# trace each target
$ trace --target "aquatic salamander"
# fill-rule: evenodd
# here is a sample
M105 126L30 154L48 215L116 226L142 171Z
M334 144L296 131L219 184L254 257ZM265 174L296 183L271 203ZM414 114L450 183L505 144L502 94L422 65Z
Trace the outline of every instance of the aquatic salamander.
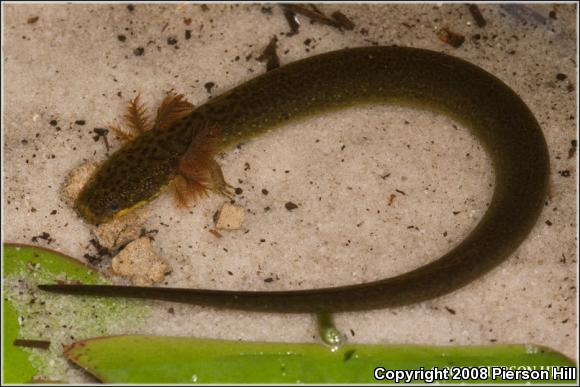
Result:
M504 261L521 243L534 225L542 209L549 179L549 160L547 148L540 126L529 109L516 93L496 77L468 62L448 55L421 49L398 47L366 47L340 50L307 58L263 74L190 111L166 127L154 127L112 155L97 172L77 202L77 210L87 220L96 223L106 220L152 198L176 176L182 176L185 192L196 192L208 188L220 191L227 190L219 169L212 157L212 151L221 150L295 119L356 104L387 103L421 107L447 114L470 129L491 157L495 173L495 186L492 200L485 214L473 231L453 249L437 260L404 274L372 282L329 288L282 291L228 291L199 289L81 285L41 285L42 290L70 294L155 299L242 310L278 312L331 312L361 310L405 305L441 296L469 283Z

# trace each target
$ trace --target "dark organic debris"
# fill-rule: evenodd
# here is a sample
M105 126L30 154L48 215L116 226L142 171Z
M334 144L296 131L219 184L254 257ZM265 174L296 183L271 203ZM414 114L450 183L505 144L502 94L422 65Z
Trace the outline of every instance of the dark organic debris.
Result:
M277 48L277 37L273 36L269 43L266 47L262 53L257 59L258 61L262 62L266 62L266 71L270 71L279 67L280 67L280 61L276 50Z
M536 24L545 24L547 20L543 15L528 6L525 5L509 3L510 4L502 4L499 6L503 9L512 17L525 25L529 22Z
M487 23L482 14L479 8L476 4L473 4L469 5L469 10L476 23L479 27L485 27Z
M445 308L450 314L455 315L456 313L457 312L453 309L446 306L445 307Z
M356 350L353 349L346 352L345 353L343 359L344 362L346 362L352 359L356 351Z
M101 245L97 239L91 239L90 242L97 252L97 255L85 254L83 256L91 266L98 266L102 262L104 257L109 257L109 258L113 257L114 253L107 248Z
M311 23L318 23L331 26L341 31L346 30L354 30L355 25L348 17L339 11L333 12L330 17L325 15L315 6L311 4L309 8L305 5L287 4L280 5L284 8L284 14L289 24L291 29L290 33L287 33L287 36L295 35L298 31L299 24L296 18L296 13L305 16L310 19Z
M345 15L341 12L340 11L336 11L331 14L331 17L335 20L338 25L337 28L343 28L346 30L353 30L355 26L355 24Z
M222 234L218 231L214 229L209 229L209 232L217 238L222 238Z
M40 235L34 236L31 239L31 241L35 243L39 241L37 240L40 239L47 241L49 244L53 242L54 240L54 239L50 237L50 234L46 232L42 232Z
M90 242L97 251L97 253L100 257L107 256L112 257L112 255L113 255L109 249L101 245L98 240L94 239L91 239Z
M27 19L27 24L32 24L36 23L39 19L39 17L37 16L33 16L35 17L31 17Z
M147 237L152 241L154 241L155 240L154 235L157 235L159 231L158 229L154 229L148 230L144 228L142 228L140 234L140 238L143 237Z
M286 32L286 36L291 36L296 35L299 31L300 23L297 21L296 14L294 11L288 9L284 9L284 15L290 27L290 32Z
M93 139L96 143L102 137L105 144L107 152L108 152L110 148L107 135L108 135L109 130L105 128L94 128L93 131L95 134L95 136L93 136Z
M211 94L212 90L215 86L215 83L213 82L209 82L205 83L204 87L206 88L207 92Z
M139 47L134 50L134 55L139 56L140 56L144 55L145 49L143 47Z
M444 27L437 32L437 36L438 36L440 40L450 45L455 48L459 47L463 44L465 40L464 36L458 33L451 31L448 27Z
M102 260L102 257L94 256L87 253L83 255L83 258L85 258L89 264L90 265L94 267L100 264Z
M568 152L568 159L572 158L576 154L577 146L577 140L571 140L571 146Z
M292 202L288 202L285 204L285 208L289 211L291 211L298 208L298 205Z
M49 349L51 342L46 340L41 340L19 339L15 339L13 343L14 346L30 348L45 349Z

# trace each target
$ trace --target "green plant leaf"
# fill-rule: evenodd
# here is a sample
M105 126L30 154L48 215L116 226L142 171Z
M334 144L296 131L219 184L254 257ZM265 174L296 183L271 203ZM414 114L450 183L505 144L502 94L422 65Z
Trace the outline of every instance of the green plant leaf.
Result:
M357 344L347 345L333 351L319 344L239 342L190 338L143 336L107 336L113 333L127 332L122 321L143 321L143 305L134 301L72 297L42 293L36 290L36 284L54 282L58 280L88 283L107 283L99 274L78 261L56 252L31 246L15 245L4 245L4 267L5 293L3 299L4 358L3 381L7 383L26 383L39 375L49 380L58 380L67 366L59 346L71 342L69 338L73 332L78 341L66 347L65 356L104 382L115 383L346 383L364 383L377 382L373 377L375 367L383 367L387 370L410 370L452 367L485 366L532 367L575 366L573 362L561 354L542 347L520 345L458 346L367 345ZM51 352L15 347L12 342L23 333L23 327L44 337L21 337L26 339L47 338L52 339ZM15 292L10 282L27 285ZM75 331L62 331L61 325L65 322L68 329L74 324ZM33 296L20 298L16 295L28 292ZM32 299L40 301L30 305ZM25 325L19 324L20 317ZM104 336L90 339L81 338Z
M18 338L19 327L17 314L10 302L3 302L3 351L4 355L3 366L3 383L24 383L32 380L35 374L35 370L28 360L30 354L23 349L13 345L14 341Z
M27 272L34 272L36 268L36 274L50 276L52 283L58 275L66 275L67 279L85 282L91 284L108 283L99 273L83 263L71 257L49 249L33 246L18 244L3 244L3 272L5 277L11 274L15 274Z
M53 283L59 280L98 284L108 283L99 273L77 260L58 252L33 246L14 244L3 244L3 281L4 285L2 303L4 312L3 317L3 350L4 358L2 374L4 383L27 383L33 381L58 381L65 376L66 370L71 367L62 356L62 345L78 339L99 335L117 333L115 329L125 317L142 317L144 309L140 303L134 301L93 299L89 301L74 297L57 296L40 291L35 286L40 283ZM14 345L14 339L43 340L50 342L49 349L23 348Z
M373 378L375 368L380 366L386 369L411 370L452 367L512 366L517 367L562 366L573 367L574 363L563 355L542 347L518 345L464 346L369 345L355 344L344 346L335 351L319 344L242 342L189 338L149 336L117 336L96 338L77 342L64 350L67 357L102 381L108 383L333 383L386 383Z

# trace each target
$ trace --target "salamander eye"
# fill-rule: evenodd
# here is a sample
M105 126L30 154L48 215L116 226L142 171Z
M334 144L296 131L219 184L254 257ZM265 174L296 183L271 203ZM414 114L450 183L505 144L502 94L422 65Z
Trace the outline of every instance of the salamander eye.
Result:
M118 203L116 202L114 202L110 204L110 209L113 211L118 211L120 207Z

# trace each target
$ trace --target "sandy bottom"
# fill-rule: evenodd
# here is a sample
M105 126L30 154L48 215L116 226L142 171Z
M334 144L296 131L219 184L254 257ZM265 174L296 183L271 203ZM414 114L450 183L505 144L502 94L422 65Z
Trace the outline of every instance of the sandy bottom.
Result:
M95 253L90 228L78 218L59 194L67 173L87 160L100 161L108 156L104 142L92 131L121 117L128 100L139 91L153 109L170 89L185 94L195 105L265 71L265 63L255 60L276 34L281 64L338 48L390 43L432 49L467 59L498 76L522 96L540 122L550 149L552 171L550 197L535 229L513 256L490 274L445 297L412 306L386 310L337 314L336 321L352 342L450 344L525 343L544 344L577 359L576 310L577 279L576 200L576 92L576 8L570 5L532 6L533 13L498 5L480 5L488 25L478 28L465 5L326 5L319 8L329 14L339 9L355 23L354 31L342 31L301 18L299 34L288 36L289 27L278 5L135 5L131 11L126 5L4 5L4 164L3 177L4 241L26 243L46 231L51 239L36 238L37 243L79 258ZM225 199L214 195L186 211L176 208L170 194L163 195L149 206L148 230L156 230L154 246L173 268L163 283L174 286L226 289L298 289L356 283L391 276L425 264L449 250L471 230L484 213L491 196L494 178L490 160L471 133L447 118L433 113L394 106L368 106L348 109L284 127L245 144L219 158L227 181L243 190L235 200L247 210L242 229L212 234L213 216ZM155 302L150 323L145 322L139 333L269 341L312 341L317 334L312 316L247 313ZM467 37L456 49L438 39L437 31L444 26ZM120 144L109 134L111 151ZM299 207L289 212L285 205L290 201Z

